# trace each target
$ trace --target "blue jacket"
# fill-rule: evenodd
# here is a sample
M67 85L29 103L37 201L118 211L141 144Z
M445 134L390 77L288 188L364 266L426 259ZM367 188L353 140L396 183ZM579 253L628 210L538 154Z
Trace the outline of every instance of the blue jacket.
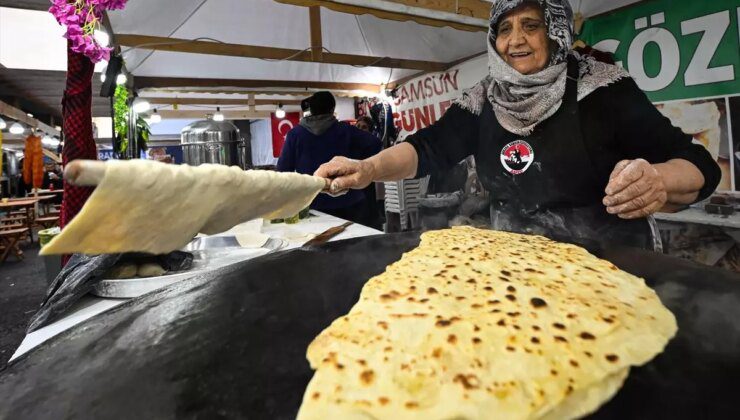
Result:
M278 171L285 172L295 172L312 175L321 165L328 162L335 156L343 156L354 159L365 159L381 152L381 141L373 135L358 129L346 123L337 121L321 135L315 135L305 127L300 125L292 129L287 136L277 166ZM352 190L345 195L338 197L332 197L326 194L320 194L311 205L311 209L322 210L330 210L349 207L364 200L364 193L360 190Z

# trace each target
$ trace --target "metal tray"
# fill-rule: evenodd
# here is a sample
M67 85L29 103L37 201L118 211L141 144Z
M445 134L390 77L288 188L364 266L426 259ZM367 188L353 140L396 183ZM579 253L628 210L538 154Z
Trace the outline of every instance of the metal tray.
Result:
M270 238L262 248L241 248L234 236L221 236L217 237L206 237L194 239L184 250L193 253L194 258L192 267L188 271L175 272L157 277L122 279L105 279L96 284L91 292L94 295L106 298L134 298L208 271L213 270L283 249L289 244L282 239Z
M353 239L271 254L194 277L130 301L58 335L10 364L0 375L0 418L215 418L294 419L312 372L305 358L306 347L318 333L354 305L365 282L418 244L418 235L411 233ZM740 276L647 251L620 248L590 250L627 271L646 279L676 316L680 330L661 355L647 365L632 369L624 386L615 397L591 417L599 419L629 419L740 418L737 395L740 366Z

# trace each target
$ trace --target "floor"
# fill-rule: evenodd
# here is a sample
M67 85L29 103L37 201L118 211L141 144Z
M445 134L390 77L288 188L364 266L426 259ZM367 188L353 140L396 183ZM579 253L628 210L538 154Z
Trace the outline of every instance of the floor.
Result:
M5 365L25 336L25 330L28 322L45 297L47 286L43 258L38 256L39 247L38 242L31 244L26 241L21 247L24 252L25 257L23 261L19 261L12 256L0 266L0 371Z

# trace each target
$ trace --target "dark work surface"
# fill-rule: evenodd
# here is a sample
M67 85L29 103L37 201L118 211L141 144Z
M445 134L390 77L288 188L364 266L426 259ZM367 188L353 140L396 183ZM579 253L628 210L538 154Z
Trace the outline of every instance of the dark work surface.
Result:
M312 373L304 355L309 342L324 328L354 305L364 282L418 244L418 234L399 234L342 241L311 249L299 249L262 257L203 277L189 280L130 302L59 335L11 365L0 377L0 418L294 418ZM593 417L598 418L739 418L740 404L736 399L740 385L740 280L734 274L639 250L617 249L595 253L634 274L646 277L678 319L679 333L663 354L644 367L633 369L623 389Z
M13 354L24 338L29 321L45 298L48 286L45 275L45 269L42 257L38 256L39 247L38 242L31 244L27 241L23 241L20 246L24 253L24 260L18 261L15 256L10 256L4 263L0 264L0 372L4 367L7 361Z

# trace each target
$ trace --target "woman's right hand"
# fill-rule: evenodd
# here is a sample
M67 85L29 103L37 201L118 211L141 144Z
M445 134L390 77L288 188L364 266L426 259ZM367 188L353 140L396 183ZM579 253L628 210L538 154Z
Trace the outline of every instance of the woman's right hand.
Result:
M314 176L330 179L331 181L330 191L331 195L340 195L351 189L364 189L374 181L374 176L375 172L373 164L367 161L360 161L343 157L335 157L330 161L320 166L314 174Z

